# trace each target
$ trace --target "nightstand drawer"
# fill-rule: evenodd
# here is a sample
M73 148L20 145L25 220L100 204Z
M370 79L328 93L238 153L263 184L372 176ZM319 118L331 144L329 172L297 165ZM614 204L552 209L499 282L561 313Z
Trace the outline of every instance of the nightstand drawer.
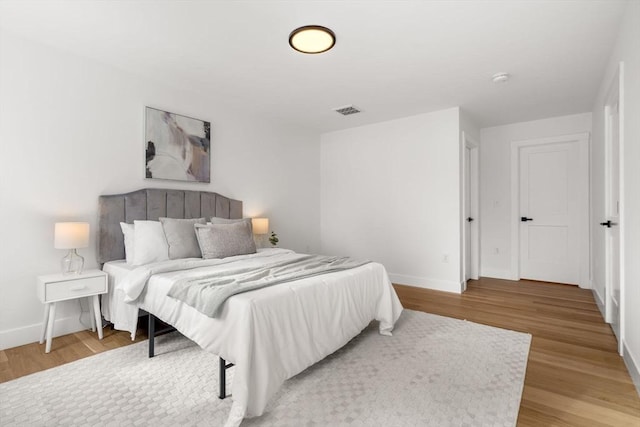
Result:
M74 280L67 280L59 282L51 282L46 284L45 295L45 302L57 301L76 298L89 295L93 295L107 292L105 276L98 276L96 277L83 278Z

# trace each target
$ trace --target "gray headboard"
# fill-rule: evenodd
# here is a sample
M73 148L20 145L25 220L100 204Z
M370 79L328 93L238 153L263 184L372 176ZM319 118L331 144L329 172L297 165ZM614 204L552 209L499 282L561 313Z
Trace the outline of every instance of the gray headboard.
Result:
M156 220L160 217L181 218L217 217L234 219L243 217L242 202L225 197L213 192L163 189L157 189L143 189L124 194L104 195L99 197L99 223L97 261L101 264L106 262L125 258L124 239L119 222L131 223L135 220Z

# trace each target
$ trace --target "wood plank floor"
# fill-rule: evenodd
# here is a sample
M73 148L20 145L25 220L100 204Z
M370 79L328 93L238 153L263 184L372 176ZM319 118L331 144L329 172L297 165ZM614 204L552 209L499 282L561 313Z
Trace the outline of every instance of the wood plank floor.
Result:
M580 289L574 286L528 281L517 282L485 278L470 282L466 293L460 295L396 285L396 289L405 308L423 311L532 334L532 341L517 426L640 426L640 399L623 362L616 350L616 340L610 327L604 323L590 290Z
M395 286L404 307L533 334L518 422L518 426L640 426L640 399L621 358L616 354L616 342L610 327L603 322L590 291L571 286L527 281L515 282L484 278L469 283L468 290L462 295L427 290L399 285ZM0 382L6 381L132 343L127 333L110 331L107 327L104 340L99 341L95 333L81 332L53 339L51 354L44 354L44 345L36 343L0 351ZM136 342L146 339L145 332L140 330Z

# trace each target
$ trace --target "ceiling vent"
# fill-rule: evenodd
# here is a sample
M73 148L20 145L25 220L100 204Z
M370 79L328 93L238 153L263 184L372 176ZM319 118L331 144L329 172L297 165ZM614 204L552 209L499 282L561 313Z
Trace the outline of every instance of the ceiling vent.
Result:
M336 108L333 110L345 116L354 114L359 113L362 111L355 106L353 105L348 105L342 107Z

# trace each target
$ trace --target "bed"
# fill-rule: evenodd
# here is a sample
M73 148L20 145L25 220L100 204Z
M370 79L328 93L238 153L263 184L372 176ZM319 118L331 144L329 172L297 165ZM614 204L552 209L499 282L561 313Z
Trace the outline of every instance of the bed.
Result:
M124 238L119 222L131 223L136 220L157 220L161 217L182 218L215 217L233 219L242 218L242 203L211 192L156 189L143 189L131 193L103 196L99 200L99 228L98 259L109 276L109 293L103 298L102 311L105 318L114 324L115 328L135 333L139 311L143 310L170 325L204 349L221 357L221 367L228 363L236 365L231 389L233 402L226 426L238 426L245 417L261 415L270 399L285 381L340 348L357 335L373 320L378 320L380 333L388 336L403 309L383 266L377 263L369 263L347 270L309 277L235 295L226 300L214 318L181 301L167 295L178 278L213 271L218 275L239 268L254 267L280 260L286 260L301 256L289 250L277 248L260 249L256 253L209 260L193 258L177 259L133 267L125 263Z

